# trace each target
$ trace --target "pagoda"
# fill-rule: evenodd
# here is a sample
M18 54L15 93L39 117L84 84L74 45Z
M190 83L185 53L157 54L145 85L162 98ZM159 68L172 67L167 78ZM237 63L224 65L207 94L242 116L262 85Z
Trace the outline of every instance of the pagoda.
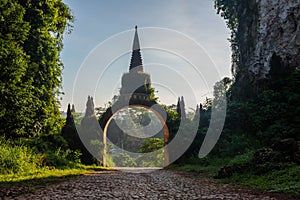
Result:
M138 35L137 26L135 26L135 32L133 42L131 59L129 67L129 72L123 74L121 84L120 95L119 100L122 101L150 101L151 99L151 94L153 91L151 88L151 83L150 74L144 72L139 39Z
M154 112L161 122L163 127L164 135L164 144L166 145L168 141L169 133L165 118L162 117L166 115L166 110L158 104L154 95L154 90L151 86L150 74L144 72L139 39L138 35L137 26L135 26L135 32L133 41L132 52L129 68L129 72L124 73L122 76L120 94L115 102L104 112L99 120L100 125L103 131L103 158L102 162L103 166L106 166L106 138L108 126L112 120L115 113L122 109L127 107L134 106L143 107L149 109ZM169 159L168 154L166 147L164 147L164 161L166 167ZM129 137L134 137L132 136L126 136Z

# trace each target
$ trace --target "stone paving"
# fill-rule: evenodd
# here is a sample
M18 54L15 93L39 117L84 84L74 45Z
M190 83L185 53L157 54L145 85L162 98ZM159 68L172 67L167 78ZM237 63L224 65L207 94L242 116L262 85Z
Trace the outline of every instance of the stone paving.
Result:
M285 196L259 192L255 192L248 190L240 189L234 186L227 184L217 184L213 179L207 178L197 177L193 174L184 172L166 170L142 171L140 169L139 173L131 173L123 171L107 171L97 172L78 177L71 180L51 185L17 197L6 197L2 199L37 199L41 200L56 199L127 199L148 199L152 200L161 199L174 199L178 200L191 199L231 199L238 200L243 199L256 200L276 200L289 199Z

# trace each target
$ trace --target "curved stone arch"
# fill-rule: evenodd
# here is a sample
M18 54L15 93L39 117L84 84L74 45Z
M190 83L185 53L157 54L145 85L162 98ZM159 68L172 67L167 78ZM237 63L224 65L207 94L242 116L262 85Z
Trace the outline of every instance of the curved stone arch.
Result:
M163 127L164 135L164 166L167 166L169 163L169 157L166 146L168 142L169 136L169 130L166 123L167 115L165 119L163 118L163 114L166 113L165 109L160 106L156 101L146 100L136 99L132 98L128 101L119 101L115 102L113 106L109 107L99 120L100 125L103 131L103 156L102 160L103 166L106 166L106 144L107 130L110 123L113 118L120 110L132 107L142 107L153 112L160 121Z

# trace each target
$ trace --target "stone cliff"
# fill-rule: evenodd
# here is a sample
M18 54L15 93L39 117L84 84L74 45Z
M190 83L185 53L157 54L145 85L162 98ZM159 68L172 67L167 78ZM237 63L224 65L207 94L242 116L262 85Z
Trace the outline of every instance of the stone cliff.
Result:
M225 1L221 0L215 0L218 11L227 21L227 25L232 31L232 36L231 40L233 56L232 54L233 63L232 70L237 82L247 79L254 83L263 78L268 78L268 74L271 68L270 64L274 55L281 60L281 65L293 67L300 69L300 23L300 0L250 0L246 1L234 0L229 0Z
M258 79L266 77L270 69L270 64L272 56L275 54L281 58L284 65L300 68L300 23L299 25L300 17L300 0L256 0L258 19L256 27L256 32L254 40L254 50L250 56L248 62L249 70Z

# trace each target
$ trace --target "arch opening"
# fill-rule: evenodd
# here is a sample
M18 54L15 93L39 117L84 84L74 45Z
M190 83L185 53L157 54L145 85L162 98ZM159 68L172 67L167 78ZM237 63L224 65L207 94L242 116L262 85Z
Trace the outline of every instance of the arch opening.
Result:
M106 115L100 124L102 124L103 134L103 156L102 160L103 166L108 166L108 156L118 162L116 167L163 167L169 165L169 158L166 146L169 138L169 131L166 122L166 111L157 104L150 105L136 104L131 104L129 105L125 105L114 109L114 112L110 107L107 111ZM134 142L134 146L124 145L125 141ZM128 128L128 123L133 126ZM136 161L133 166L132 160ZM140 145L138 149L138 145Z

